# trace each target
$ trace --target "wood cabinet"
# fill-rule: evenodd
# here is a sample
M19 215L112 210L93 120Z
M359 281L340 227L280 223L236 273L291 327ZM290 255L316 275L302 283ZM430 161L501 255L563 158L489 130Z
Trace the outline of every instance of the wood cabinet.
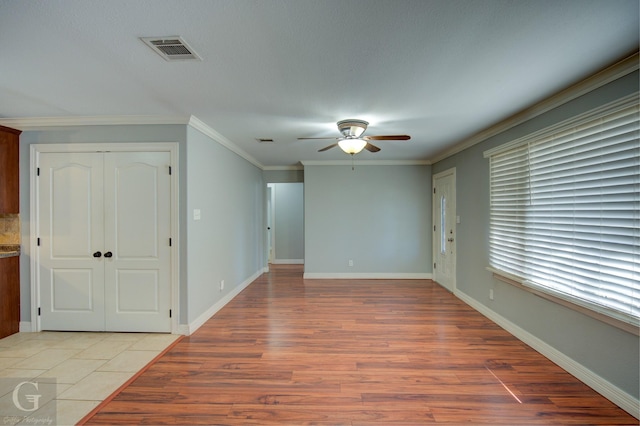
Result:
M15 214L19 213L19 136L21 131L2 126L0 126L0 214Z
M19 256L11 257L0 257L0 338L19 332L20 309L19 268Z

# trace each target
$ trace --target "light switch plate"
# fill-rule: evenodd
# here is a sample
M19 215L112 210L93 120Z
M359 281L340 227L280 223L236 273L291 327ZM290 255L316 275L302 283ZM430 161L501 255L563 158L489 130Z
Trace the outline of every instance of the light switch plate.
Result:
M193 220L200 220L201 218L201 210L199 209L194 209L193 212Z

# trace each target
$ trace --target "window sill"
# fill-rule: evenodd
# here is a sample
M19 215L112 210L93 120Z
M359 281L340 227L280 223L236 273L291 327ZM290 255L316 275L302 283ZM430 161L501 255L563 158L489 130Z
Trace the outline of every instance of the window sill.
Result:
M520 282L516 279L507 276L494 268L488 267L487 269L492 273L494 278L550 301L556 303L620 329L633 335L640 336L640 327L630 323L593 310L553 295L525 285Z

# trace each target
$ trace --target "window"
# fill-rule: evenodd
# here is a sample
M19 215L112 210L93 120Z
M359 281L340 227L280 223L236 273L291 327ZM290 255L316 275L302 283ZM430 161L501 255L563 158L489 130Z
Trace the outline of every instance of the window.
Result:
M638 99L636 95L484 153L490 160L490 270L534 289L636 326L640 317L640 140Z

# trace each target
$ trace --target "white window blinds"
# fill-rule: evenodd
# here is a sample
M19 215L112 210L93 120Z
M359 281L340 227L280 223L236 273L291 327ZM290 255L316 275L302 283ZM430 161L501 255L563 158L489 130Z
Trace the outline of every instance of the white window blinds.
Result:
M511 144L505 149L496 149L484 154L490 158L490 262L492 268L529 286L632 324L637 324L640 317L640 141L638 100L636 96Z

